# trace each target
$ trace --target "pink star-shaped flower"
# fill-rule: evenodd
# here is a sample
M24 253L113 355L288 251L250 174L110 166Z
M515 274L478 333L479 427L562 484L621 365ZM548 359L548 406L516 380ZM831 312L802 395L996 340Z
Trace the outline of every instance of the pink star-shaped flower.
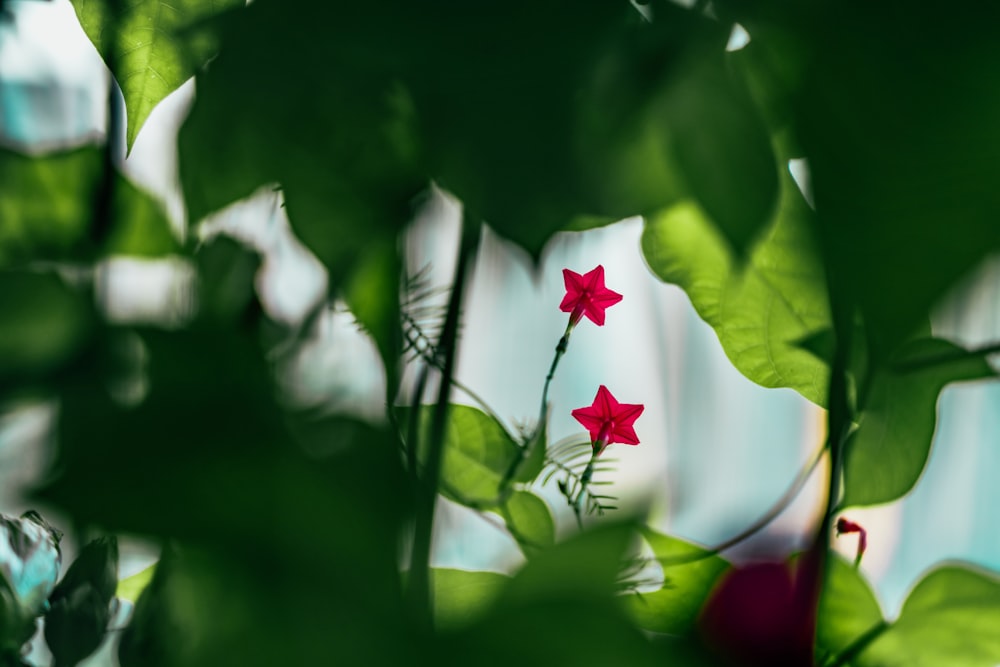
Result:
M563 270L565 286L567 292L559 307L562 311L571 313L570 324L575 325L585 315L598 326L603 326L605 322L605 310L623 299L622 295L606 288L604 281L604 269L602 265L598 265L594 270L582 275L567 269Z
M617 443L632 445L638 445L639 441L632 424L643 412L644 406L640 404L620 404L605 386L601 385L591 406L573 410L571 414L590 432L593 445L598 456L608 444Z

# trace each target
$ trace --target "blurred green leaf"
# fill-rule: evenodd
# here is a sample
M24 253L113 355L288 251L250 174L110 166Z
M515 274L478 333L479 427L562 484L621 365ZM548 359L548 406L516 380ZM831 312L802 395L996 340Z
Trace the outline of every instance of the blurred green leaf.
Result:
M103 170L102 150L93 146L38 156L26 155L0 148L0 182L5 183L0 195L0 265L12 265L40 259L87 259L94 255L122 254L140 256L157 256L177 251L179 247L161 204L117 173L114 177L110 226L104 239L94 238L95 200Z
M741 270L723 238L695 203L679 203L647 222L642 238L642 251L649 266L660 279L684 288L699 315L714 328L731 363L748 378L766 387L789 387L821 406L826 400L828 365L799 346L799 341L831 327L822 268L810 231L808 208L787 172L782 178L782 196L777 215L751 253L748 264Z
M90 304L55 274L38 272L0 271L0 382L7 384L47 375L73 359L87 344L95 329L96 322Z
M196 70L207 62L214 49L210 43L205 43L205 30L194 32L184 30L226 10L245 6L245 0L124 0L71 0L83 30L111 69L124 94L127 120L127 148L131 150L140 129L156 105L193 75Z
M853 663L858 667L937 667L944 664L953 667L994 667L1000 660L1000 585L995 575L987 575L958 566L946 566L933 571L920 582L909 595L897 620L858 655Z
M822 592L818 614L816 643L820 649L830 654L839 654L868 633L875 631L884 624L882 613L872 589L859 570L835 554L831 553L827 575Z
M835 280L829 285L835 301L844 305L845 320L838 327L850 326L855 309L862 313L873 364L880 366L913 331L947 289L1000 245L1000 192L994 185L990 166L1000 162L1000 130L995 120L1000 111L1000 90L988 83L1000 64L989 13L983 8L943 12L929 5L914 6L901 13L891 3L874 7L852 3L848 9L825 4L801 37L812 49L797 97L797 128L809 161L823 252ZM908 52L914 43L925 45L912 58L898 59L888 54Z
M373 338L381 355L386 375L387 403L397 394L400 359L402 352L402 333L400 323L401 262L394 242L372 243L364 252L354 273L344 285L344 298L356 319Z
M153 564L134 574L119 581L115 593L116 597L135 603L139 597L152 580L158 565Z
M201 321L218 325L222 324L231 325L247 315L256 305L255 279L261 263L261 258L255 250L228 236L218 235L201 245L194 254L198 270L198 316Z
M539 553L526 564L505 590L504 599L509 602L524 603L534 600L567 596L577 599L610 597L618 590L617 581L623 567L626 548L635 535L635 527L632 523L623 522L599 525Z
M544 500L530 491L514 491L500 506L491 510L503 518L509 530L526 556L532 556L540 550L550 547L555 543L555 524L550 509Z
M653 550L654 556L663 568L663 587L659 590L646 593L634 593L625 598L627 609L638 625L646 630L668 634L685 635L693 631L698 616L705 601L718 579L729 566L724 559L688 542L644 528L642 534Z
M777 167L768 132L749 96L729 70L725 61L724 42L719 40L714 49L683 65L681 73L673 83L665 109L670 125L677 161L696 200L729 242L739 258L745 256L753 246L753 242L772 218L777 203L779 187Z
M465 505L491 507L502 499L506 490L504 483L508 472L519 454L519 447L499 422L476 408L452 403L449 409L449 419L445 434L441 484L441 493ZM422 406L420 410L419 445L418 454L422 460L433 412L433 406ZM405 424L409 409L402 408L397 410L401 417L401 422Z
M892 501L907 493L919 479L928 458L936 426L936 408L940 391L951 382L996 377L996 373L982 356L959 356L954 361L908 370L881 369L875 372L861 413L858 427L846 444L843 506L869 505ZM898 368L917 361L962 352L956 346L944 340L928 338L910 342L901 347L892 364Z
M274 182L282 186L288 217L296 234L326 266L333 290L365 259L368 245L393 244L396 234L411 220L418 198L430 181L418 167L412 100L384 63L399 47L384 41L383 33L399 31L394 22L385 23L385 10L340 4L263 0L225 18L223 28L223 48L210 67L197 75L198 96L179 134L179 171L185 201L192 223Z
M468 571L455 569L435 568L431 572L435 620L438 627L442 629L451 629L470 624L486 613L497 599L510 577L499 573L483 571Z

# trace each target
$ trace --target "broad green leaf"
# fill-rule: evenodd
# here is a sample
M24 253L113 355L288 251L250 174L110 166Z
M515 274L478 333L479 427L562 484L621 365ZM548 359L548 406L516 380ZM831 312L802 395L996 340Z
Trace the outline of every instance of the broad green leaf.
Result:
M156 105L193 75L208 59L214 49L203 31L192 31L193 26L224 11L246 5L244 0L118 0L71 0L81 25L89 38L110 68L125 97L127 125L127 148L131 150L140 129Z
M431 572L435 621L440 629L449 629L462 626L475 621L484 614L500 595L503 588L509 581L511 577L499 573L483 571L468 571L455 569L435 568Z
M644 629L667 634L683 635L692 631L704 603L716 582L729 566L724 559L688 542L647 529L642 529L642 534L651 547L657 561L662 565L664 581L661 589L653 592L631 594L626 599L627 608L638 625Z
M504 483L511 467L517 459L519 447L499 422L476 408L452 403L449 409L449 418L445 433L441 483L441 492L455 500L466 505L492 507L503 499L506 490ZM435 406L422 406L420 414L420 435L419 455L422 460L425 455L429 430ZM401 421L405 424L409 410L400 408Z
M151 582L156 570L157 565L153 564L134 574L119 581L115 595L119 598L135 603L139 598L142 593Z
M540 550L552 546L555 542L555 524L548 505L543 499L531 492L518 490L513 492L500 506L492 510L504 518L506 525L525 555L532 556Z
M832 277L831 292L848 313L861 310L873 362L879 366L908 338L947 289L1000 246L1000 190L994 187L989 165L1000 161L1000 90L984 84L1000 66L987 8L942 12L929 5L914 6L904 17L887 4L874 8L859 22L856 14L827 5L805 25L799 36L811 49L796 98L796 127L809 161L821 239ZM915 37L927 46L906 60L886 56L907 51Z
M384 33L401 33L396 21L385 22L385 8L290 0L282 2L264 0L226 17L223 27L223 48L211 66L197 75L198 94L178 137L180 179L189 217L193 223L235 201L249 196L263 186L277 183L282 189L287 213L294 232L328 269L331 290L337 290L356 268L364 273L370 247L390 247L410 219L429 182L427 172L418 166L419 145L413 128L416 114L409 91L387 69L383 57L389 59L400 47L386 42Z
M626 549L634 533L634 526L628 523L614 523L596 527L541 552L529 561L515 577L505 591L505 601L521 603L551 597L572 596L578 599L611 596L616 590L618 577L623 567Z
M178 247L161 204L129 182L116 172L113 177L110 228L98 230L95 213L104 167L102 150L96 147L86 147L68 151L31 156L0 148L0 181L5 185L0 192L0 265L11 265L39 259L87 259L96 254L117 254L155 256L175 252Z
M869 505L892 501L907 493L919 479L928 458L936 425L936 407L940 392L950 382L996 377L996 373L982 356L962 356L959 348L944 340L927 338L904 344L892 363L899 366L900 370L885 369L876 371L857 428L846 445L844 479L844 505ZM906 370L906 364L958 354L956 360L926 366L915 370Z
M821 406L825 401L829 369L825 363L800 347L798 342L830 327L823 272L811 237L808 208L787 172L782 180L782 197L776 216L750 254L749 261L742 269L723 238L696 204L685 201L648 220L642 236L642 251L649 266L660 279L684 288L698 314L713 327L730 361L748 378L766 387L790 387Z
M934 571L924 578L909 595L897 620L856 657L856 667L938 667L945 664L951 667L993 667L1000 662L1000 583L995 574L989 575L957 566L947 566Z
M878 602L870 586L858 570L838 556L831 554L829 565L820 601L817 625L817 645L821 650L831 654L839 654L868 633L875 631L885 623Z
M742 257L751 249L754 240L771 219L777 203L779 185L778 170L768 134L747 92L729 71L721 44L715 44L715 49L681 65L682 72L671 87L665 110L670 122L672 141L678 163L694 197L732 246L737 256Z
M6 383L46 375L72 359L86 344L94 330L96 322L89 304L54 273L0 271L0 382Z

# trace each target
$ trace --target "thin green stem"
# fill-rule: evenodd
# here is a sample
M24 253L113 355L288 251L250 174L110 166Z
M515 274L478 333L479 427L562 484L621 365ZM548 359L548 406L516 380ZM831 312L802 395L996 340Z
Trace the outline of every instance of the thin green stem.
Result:
M441 478L444 438L449 410L449 399L455 367L459 317L468 268L478 244L480 225L464 214L453 284L444 325L438 347L443 357L443 365L437 400L432 417L427 446L427 457L420 483L416 513L414 541L410 567L408 595L415 620L429 630L433 625L433 618L429 567L432 545L434 512Z
M842 651L834 656L825 663L824 667L841 667L849 663L890 627L889 623L881 621L856 639Z
M812 475L827 450L827 445L825 442L798 473L786 491L768 510L765 514L747 528L735 536L702 552L660 561L665 566L682 564L696 561L716 555L741 543L759 532L767 526L782 513L799 494Z

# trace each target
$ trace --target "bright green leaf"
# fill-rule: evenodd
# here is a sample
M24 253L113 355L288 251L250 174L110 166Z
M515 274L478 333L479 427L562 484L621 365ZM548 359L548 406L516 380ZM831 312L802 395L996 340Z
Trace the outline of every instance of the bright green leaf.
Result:
M499 573L483 571L468 571L455 569L433 568L431 572L435 621L439 628L449 629L469 624L482 616L499 596L503 588L511 578Z
M832 555L820 602L817 626L817 646L825 652L839 654L868 633L875 631L885 623L878 602L870 586L857 569L838 556Z
M492 506L502 499L505 489L504 485L510 468L517 459L520 448L499 422L476 408L462 405L452 404L449 409L449 418L445 433L441 485L441 492L461 503L474 506ZM425 456L428 433L434 410L434 406L422 406L420 417L420 446L418 451L421 459ZM408 409L400 409L401 422L406 423Z
M993 667L1000 662L1000 582L995 575L986 575L963 567L947 566L936 570L924 578L909 595L897 620L856 658L855 665L859 667Z
M111 184L113 201L110 226L99 235L96 230L95 210L104 168L103 151L96 147L85 147L69 151L33 156L0 149L0 180L5 186L0 193L0 264L14 264L33 259L85 259L94 254L109 255L158 256L178 251L178 247L162 205L116 172Z
M843 505L869 505L892 501L908 492L919 479L928 458L936 424L936 409L939 393L950 382L992 377L997 375L982 356L960 356L951 362L931 365L915 370L886 370L876 371L858 426L846 446L844 478L845 486ZM947 341L931 338L914 341L903 346L893 363L904 366L920 360L961 353L960 349Z
M530 556L545 548L552 546L555 541L555 524L550 509L545 501L534 493L519 490L512 493L503 504L492 510L504 518L508 529L526 555Z
M156 105L193 75L196 69L205 64L213 49L204 43L205 32L190 30L192 26L224 11L245 5L245 0L109 0L71 0L82 27L112 71L122 90L125 99L127 123L127 145L130 152L140 129Z
M115 595L120 598L135 603L141 594L151 582L157 566L153 564L134 574L119 581Z
M688 542L646 528L641 532L652 548L655 557L663 568L664 583L660 590L647 593L635 593L626 598L627 608L640 627L655 632L680 635L691 632L704 603L718 579L730 565L724 559Z
M766 387L790 387L821 406L826 400L828 366L797 343L831 326L822 270L810 233L808 208L788 174L782 179L782 196L777 216L753 250L742 271L723 238L696 204L687 202L676 205L647 222L641 241L646 262L658 277L685 290L699 315L714 328L729 359L746 377Z

